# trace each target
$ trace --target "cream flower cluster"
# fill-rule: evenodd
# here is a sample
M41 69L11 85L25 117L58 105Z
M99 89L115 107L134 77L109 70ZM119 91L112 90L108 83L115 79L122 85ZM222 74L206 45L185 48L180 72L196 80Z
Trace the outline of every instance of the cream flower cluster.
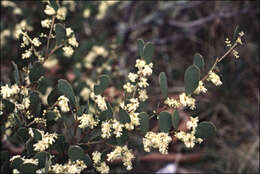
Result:
M22 39L21 48L23 48L27 47L23 54L22 55L22 59L29 59L32 55L33 53L40 61L44 60L43 56L42 55L37 49L41 44L41 43L38 37L32 38L30 37L25 29L20 29L16 30L16 36L18 39L21 35Z
M15 39L19 39L19 37L21 33L24 29L24 31L29 31L29 32L33 30L33 27L26 22L26 20L22 20L21 22L15 25L15 27L14 31L13 36Z
M20 155L16 155L11 158L10 159L11 162L17 158L18 158L22 159L24 164L26 163L30 163L33 164L38 165L38 159L30 159L32 158L27 159L23 157L20 156Z
M114 0L112 1L101 1L100 6L99 4L98 16L97 14L96 19L100 20L104 18L106 14L107 9L111 6L120 1L116 1Z
M0 35L1 43L0 41L0 46L1 48L5 45L6 41L6 37L9 37L11 34L10 30L6 29L5 29L1 31Z
M95 61L96 57L101 56L105 58L107 57L109 53L108 52L104 47L100 46L93 46L91 50L90 51L87 56L86 55L83 61L84 63L84 67L87 69L91 69L93 66L93 62Z
M101 125L101 133L102 131L101 137L104 138L108 138L112 135L111 134L113 128L113 134L117 137L121 137L124 126L124 125L120 123L120 122L115 119L112 120L104 121L103 121Z
M34 118L34 122L39 124L43 124L45 127L47 124L47 120L43 118Z
M95 102L98 106L98 108L102 111L103 111L107 110L107 106L106 103L105 98L100 95L96 95L92 92L90 95L91 97Z
M199 85L198 86L194 92L196 94L200 94L202 91L202 93L206 93L207 91L207 90L204 85L202 81L199 81Z
M109 173L110 168L109 167L105 162L101 162L101 153L97 151L94 151L92 154L92 158L94 163L94 167L98 172L103 173Z
M195 99L189 96L188 96L184 93L183 93L179 95L180 102L184 107L187 106L191 109L194 110L196 108L195 103Z
M42 139L38 141L38 142L33 145L35 151L44 151L49 148L49 146L53 144L55 141L56 138L57 140L57 134L55 133L51 134L47 133L49 132L45 133L43 131L37 130L40 131L42 138Z
M133 112L136 111L139 106L139 102L137 98L133 98L129 99L130 104L129 102L124 108L129 112Z
M16 15L21 15L22 13L21 7L20 9L15 3L11 1L5 0L6 1L1 1L1 6L6 7L12 7L13 9L13 14Z
M120 146L116 146L116 148L111 153L107 154L107 160L110 161L121 159L123 161L123 165L127 167L126 168L127 170L131 170L133 168L132 165L132 160L135 158L134 155L133 156L131 149L130 151L126 145L122 147Z
M68 106L69 100L69 99L63 95L61 96L57 99L58 105L60 108L62 112L66 112L70 111L69 104Z
M101 125L101 133L102 131L101 136L103 138L109 138L111 136L111 132L112 124L111 126L110 121L103 121Z
M91 91L89 88L85 87L81 90L80 95L83 99L83 100L87 101L89 98Z
M133 130L135 126L139 126L140 124L140 120L138 115L140 114L135 112L130 112L132 113L129 113L130 119L131 120L130 123L125 123L125 128L128 130Z
M64 54L67 58L68 57L72 56L74 52L73 47L75 48L79 46L79 44L76 39L74 32L71 28L66 28L66 36L68 37L68 41L66 42L69 43L62 48L64 52Z
M78 119L80 122L80 123L79 127L83 129L87 127L91 128L92 129L98 125L99 121L100 120L95 119L92 114L83 114L82 116L78 117Z
M208 77L207 76L207 81L211 81L214 85L218 86L222 85L222 83L219 76L215 73L211 71L210 70Z
M149 152L151 151L151 148L158 148L160 153L164 154L168 154L168 145L172 140L172 138L167 134L169 133L165 133L161 132L159 133L151 132L147 132L144 138L143 137L144 151Z
M69 160L69 162L63 165L61 164L56 164L51 166L50 168L51 168L49 172L54 173L78 173L78 174L86 168L87 168L87 167L84 162L85 161L79 160L73 161Z
M127 82L123 87L126 91L127 93L131 93L135 91L136 90L138 90L139 97L138 97L140 101L145 101L149 98L148 97L145 87L149 86L147 77L151 75L152 73L152 69L153 65L152 63L148 64L146 64L145 60L139 59L137 59L136 62L135 66L138 69L137 74L131 72L128 74L128 78L130 82ZM142 89L138 89L138 87L140 88Z
M164 105L165 104L172 108L176 108L175 109L179 107L180 105L180 104L177 100L167 97L168 98L164 101Z
M242 40L243 35L244 37L244 32L242 31L238 33L238 38L237 36L236 44L238 44L243 45ZM234 49L232 49L232 51L231 51L233 56L237 59L240 57L238 51ZM226 38L225 42L227 47L230 48L232 47L231 40L230 42L229 38Z
M17 84L15 84L10 87L9 87L7 83L5 86L1 86L1 92L3 99L7 99L11 97L12 97L20 92L20 89Z
M186 125L189 131L190 129L191 131L191 133L187 133L182 131L178 132L175 133L175 137L179 139L184 142L185 146L188 148L193 148L195 145L195 143L199 143L199 144L204 141L202 140L204 139L198 138L195 137L196 128L198 125L198 117L190 117L190 119L186 124Z
M56 15L56 19L63 20L65 20L66 19L67 9L66 7L60 7L57 11L56 13L55 9L48 4L47 4L44 11L45 14L51 16Z

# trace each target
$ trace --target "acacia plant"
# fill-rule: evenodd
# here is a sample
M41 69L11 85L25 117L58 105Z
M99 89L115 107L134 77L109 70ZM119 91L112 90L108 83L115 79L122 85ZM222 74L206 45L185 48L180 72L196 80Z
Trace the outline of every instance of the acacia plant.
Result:
M165 72L154 72L159 74L159 83L162 95L160 103L172 109L159 112L153 107L154 113L143 111L141 105L150 98L146 88L152 88L149 84L149 77L153 72L153 64L152 59L155 47L149 42L145 43L141 38L137 42L139 57L136 61L134 72L129 72L127 81L122 88L124 90L119 101L108 101L104 94L107 88L111 86L113 73L100 74L98 79L89 79L83 83L79 76L72 82L60 78L46 96L42 95L41 88L45 84L46 69L43 65L57 50L63 50L65 57L70 57L79 44L72 29L66 26L66 18L67 8L57 1L46 1L44 12L47 18L41 21L41 27L48 29L48 33L39 33L39 37L31 37L28 24L18 26L15 31L15 35L21 42L21 46L24 50L20 58L28 62L23 67L19 67L12 61L14 83L1 85L1 118L5 124L1 128L2 132L1 136L3 140L15 139L18 144L23 147L21 154L9 156L4 152L0 155L7 158L5 165L10 167L14 173L39 173L43 172L66 173L94 172L107 173L111 170L109 164L116 160L121 161L127 170L132 170L134 161L138 153L135 145L131 144L131 137L137 137L141 139L141 145L144 152L158 151L162 154L168 154L168 145L172 142L174 137L183 142L186 148L193 148L196 143L202 143L206 139L215 135L216 129L213 123L207 121L199 122L199 116L189 118L186 124L187 131L181 131L179 127L180 119L178 111L184 107L196 110L196 96L207 92L206 83L212 83L219 87L222 83L215 66L230 54L237 58L239 57L236 47L242 44L242 38L244 34L236 29L232 40L226 39L227 50L222 57L218 57L207 73L201 74L205 72L203 55L196 53L193 58L193 63L185 70L184 81L185 90L175 99L168 97L168 91L167 76ZM86 69L92 69L96 56L107 57L109 53L101 46L94 46L84 60L83 64ZM158 129L152 129L150 123L152 119L157 121ZM103 63L108 66L112 61ZM78 65L78 69L83 68Z

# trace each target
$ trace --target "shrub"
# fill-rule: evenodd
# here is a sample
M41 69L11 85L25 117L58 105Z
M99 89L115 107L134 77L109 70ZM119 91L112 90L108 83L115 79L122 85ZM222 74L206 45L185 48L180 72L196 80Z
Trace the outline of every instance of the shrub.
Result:
M136 159L138 151L150 152L157 149L161 154L168 154L168 145L176 138L184 143L186 148L193 148L196 143L200 144L209 138L215 136L216 128L213 123L206 121L199 122L198 116L189 118L184 131L179 128L180 118L179 110L185 107L192 110L196 110L196 101L195 96L207 93L206 83L212 83L217 86L223 85L216 69L218 64L231 53L235 58L239 58L236 48L241 45L244 33L236 30L232 41L227 38L226 42L227 50L222 57L216 58L215 62L208 72L205 71L205 63L202 55L198 53L194 54L193 63L185 70L184 81L185 90L176 98L169 98L167 76L165 72L160 72L158 80L162 94L159 105L164 105L166 109L159 111L157 107L144 111L143 106L149 98L147 88L153 88L149 84L149 77L153 72L153 65L152 61L154 50L153 44L149 42L145 43L141 38L137 42L139 57L136 61L135 70L129 72L127 82L120 88L124 90L117 99L108 95L114 95L111 86L116 75L111 69L114 55L113 44L108 50L102 46L98 45L93 46L87 56L75 64L74 75L70 80L60 79L51 85L46 74L56 52L62 51L64 56L69 59L74 53L74 49L79 47L74 30L66 25L66 16L69 11L65 3L51 1L46 4L44 11L47 18L41 21L41 27L48 29L47 33L39 33L39 37L32 37L29 32L33 29L26 22L15 27L14 36L21 41L21 48L25 51L20 55L24 65L19 66L13 61L13 83L6 84L1 86L1 118L5 124L1 128L3 132L3 141L7 140L24 147L19 155L8 156L4 150L1 155L6 159L5 165L10 167L14 172L30 173L41 172L68 173L79 173L83 171L90 172L108 173L111 169L107 163L120 159L127 170L132 170L133 166L132 162ZM102 18L109 2L101 2L100 10L96 17L98 19ZM138 137L141 141L141 150L131 143L131 137ZM3 1L1 6L11 6L19 13L19 8L9 1ZM81 76L84 70L96 73L86 79ZM157 120L158 129L151 128L151 120ZM89 16L90 12L85 10L84 17ZM102 61L97 63L97 59Z

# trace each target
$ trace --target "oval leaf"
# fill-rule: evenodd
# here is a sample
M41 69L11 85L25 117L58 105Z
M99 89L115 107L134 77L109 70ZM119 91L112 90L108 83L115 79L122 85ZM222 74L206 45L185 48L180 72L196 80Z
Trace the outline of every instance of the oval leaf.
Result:
M12 113L14 111L15 107L15 106L12 102L8 101L10 100L2 99L2 102L4 106L3 108L3 112L7 114Z
M147 114L148 113L143 112L139 114L140 122L140 126L143 133L146 134L146 133L149 129L149 118Z
M35 154L34 159L38 159L39 164L38 162L38 168L40 169L45 167L46 161L48 161L50 157L50 154L47 152L39 152Z
M99 94L103 93L103 92L109 85L110 79L108 75L101 75L99 79L100 83L99 81L99 85L95 85L94 87L94 91L95 95L99 95Z
M84 151L80 146L74 145L76 146L70 146L68 150L68 154L69 158L73 161L81 159L82 160L83 160L85 156Z
M41 108L41 100L38 92L32 92L30 95L29 99L30 101L30 108L29 106L31 114L35 115L35 116L40 114Z
M163 97L167 98L168 94L168 88L167 77L165 73L166 72L161 72L159 76L159 82Z
M129 115L125 110L120 107L119 112L119 119L120 123L125 124L126 123L130 123L131 120Z
M72 106L77 107L78 105L77 101L76 103L76 98L73 90L70 84L70 83L63 79L60 79L58 82L58 90L67 97L68 97L68 98L71 102Z
M103 121L111 119L113 117L113 113L111 105L107 102L106 101L107 106L107 110L101 112L99 116L100 121Z
M196 53L193 57L193 64L196 65L202 72L204 69L204 67L205 63L202 55L198 53Z
M11 167L13 168L17 168L17 170L19 166L23 163L23 158L22 160L19 156L18 158L15 158L11 163Z
M142 58L144 58L144 43L143 39L138 39L137 44L138 44L138 48L139 56Z
M174 129L177 130L179 125L180 117L179 119L179 114L177 110L176 109L173 113L173 115L171 117L172 124Z
M53 89L50 93L47 98L47 101L49 105L53 105L57 100L59 96L60 96L64 93L62 93L57 89Z
M20 172L25 173L35 173L37 169L37 166L31 163L24 163L20 165L19 170Z
M196 131L195 136L198 138L207 138L212 137L216 135L216 128L213 123L205 121L200 123L199 122L197 129L196 127Z
M55 25L56 40L56 44L58 45L64 42L66 38L66 32L65 27L61 24L59 23Z
M171 114L165 111L161 112L160 111L159 118L159 127L161 132L166 132L166 133L170 131L172 125L171 122Z
M29 78L32 83L36 81L42 76L45 74L45 70L41 63L39 62L38 62L34 63L34 64L30 70L29 74Z
M152 43L149 42L145 44L144 49L144 53L143 57L146 62L146 63L150 63L152 60L152 59L154 52L154 47Z
M85 155L84 156L82 160L84 161L88 168L90 168L92 165L92 161L89 155L87 154Z
M21 141L25 143L29 138L30 137L28 132L27 128L23 127L21 127L17 130L17 134L16 134Z
M117 138L116 136L116 141L119 146L121 146L125 145L128 139L128 132L124 129L123 128L122 135L121 136Z
M52 6L52 9L53 7L56 12L58 9L59 8L57 3L56 0L51 0L49 1L51 6Z
M42 135L41 134L37 129L33 128L32 128L34 136L33 134L33 138L36 142L42 139Z
M199 68L195 65L192 65L190 66L186 69L184 77L185 91L187 95L192 94L194 90L198 87L198 85L200 78L200 72Z

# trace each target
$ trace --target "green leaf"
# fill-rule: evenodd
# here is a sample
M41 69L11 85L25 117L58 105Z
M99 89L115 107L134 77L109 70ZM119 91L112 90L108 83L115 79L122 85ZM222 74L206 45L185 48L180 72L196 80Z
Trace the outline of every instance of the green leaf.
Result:
M36 115L34 116L38 116L40 114L41 108L41 100L38 93L36 92L32 92L30 95L29 99L30 101L30 108L29 106L31 114Z
M64 153L63 152L68 150L69 146L69 145L66 141L65 143L65 139L64 135L60 134L59 133L58 137L52 147L54 149L60 153Z
M93 165L92 162L92 161L89 155L87 154L85 154L82 160L84 161L88 168L89 168Z
M193 92L198 86L200 78L200 72L199 68L195 65L192 65L190 66L186 69L184 77L185 91L187 95L189 95L193 93Z
M64 26L60 23L59 23L55 25L56 40L56 42L57 46L58 45L63 43L65 41L66 37L66 31Z
M139 56L142 58L144 58L144 43L143 39L138 39L137 44L138 44L138 48Z
M101 112L99 116L100 121L104 121L107 120L112 119L113 115L113 113L111 105L107 102L106 101L107 106L107 110Z
M57 116L55 112L51 111L49 111L46 113L46 117L47 121L54 121Z
M19 157L17 158L15 158L11 163L11 167L14 168L19 169L19 167L23 162L23 160Z
M171 122L171 114L169 112L163 111L161 113L160 111L159 118L159 127L161 132L166 132L166 133L170 131L172 125Z
M205 63L202 55L198 53L196 53L193 57L193 64L197 66L200 70L201 71L205 70L204 69L204 67Z
M51 8L52 6L57 13L58 8L59 8L57 3L56 0L50 0L50 1Z
M50 159L50 154L49 153L44 151L45 152L39 152L35 154L34 159L38 159L39 164L38 162L38 168L40 169L45 167L46 161L48 161L49 157Z
M45 74L45 70L41 63L39 62L38 62L34 63L34 64L30 70L29 74L29 78L32 83L38 80L39 80L39 78Z
M57 101L58 97L62 95L63 93L58 90L59 89L54 88L50 93L47 98L47 101L50 106L52 105Z
M94 86L94 91L95 95L98 95L102 93L109 85L110 79L108 75L101 75L99 79L100 83L99 81L99 84Z
M145 44L144 49L144 60L147 62L145 63L149 63L153 60L152 59L154 52L154 47L152 43L149 42Z
M233 36L232 43L234 44L236 42L239 30L239 26L237 25L234 31Z
M165 73L166 72L161 72L159 76L159 80L160 88L162 92L163 97L167 98L168 94L168 88L167 77Z
M128 132L124 129L123 128L122 135L120 137L116 138L117 144L121 146L125 145L128 139Z
M77 107L78 107L78 103L77 103L75 95L71 85L70 84L70 83L63 79L59 79L61 80L58 80L58 90L67 97L70 101L72 105L72 106Z
M143 112L139 114L140 122L140 126L143 133L146 134L146 133L149 129L149 118L147 114L148 113Z
M17 84L20 85L21 85L20 78L20 76L18 68L16 64L12 61L11 62L12 64L14 69L13 74L14 79Z
M20 172L25 173L35 173L37 169L37 166L35 164L29 163L24 163L20 165L19 170Z
M15 135L17 135L19 140L25 143L29 138L30 137L28 132L27 128L23 127L21 127L17 130L17 134Z
M123 109L120 107L119 112L119 119L120 123L125 124L126 123L130 123L131 121L130 117L128 113L129 112L127 112Z
M10 100L2 99L2 102L4 107L3 112L7 114L12 113L14 111L15 107L15 106L12 102L8 101Z
M83 149L79 146L75 145L76 146L70 146L68 150L68 154L69 158L73 161L78 160L83 160L85 158L85 154Z
M9 161L9 152L5 150L4 150L0 152L0 157L1 155L0 161L1 165L4 161Z
M171 118L172 124L174 129L177 130L179 125L180 117L179 119L179 114L177 110L175 110L171 116Z
M198 138L207 138L212 137L216 135L216 128L213 123L205 121L203 122L201 122L199 123L197 128L196 129L195 136Z
M92 132L91 132L89 136L90 136L89 141L91 141L99 137L100 137L101 133L101 129L99 128L94 129Z
M37 142L38 141L42 139L42 135L41 134L37 129L33 128L32 128L34 135L33 139Z

